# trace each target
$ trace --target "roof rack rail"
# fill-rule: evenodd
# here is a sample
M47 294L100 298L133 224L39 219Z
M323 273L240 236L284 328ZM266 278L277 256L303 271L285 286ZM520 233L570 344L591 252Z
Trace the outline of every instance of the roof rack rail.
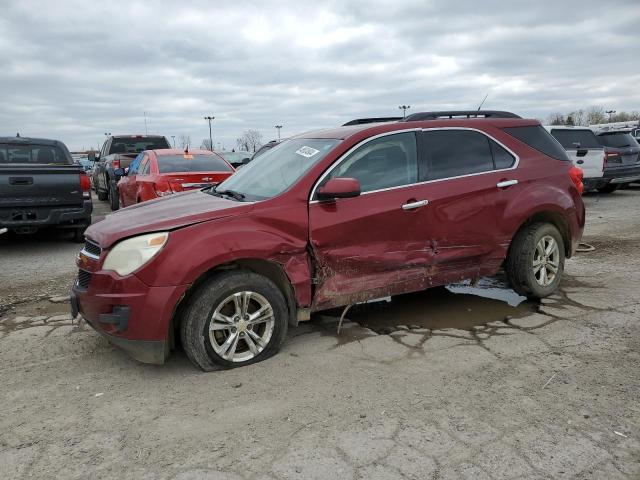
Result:
M355 119L348 122L342 125L343 126L359 125L373 123L392 122L402 120L402 117L372 117L370 118L365 118Z
M410 121L431 120L446 118L451 119L455 117L472 118L522 118L514 113L503 111L481 110L470 110L468 111L439 111L414 113L401 120L406 122Z

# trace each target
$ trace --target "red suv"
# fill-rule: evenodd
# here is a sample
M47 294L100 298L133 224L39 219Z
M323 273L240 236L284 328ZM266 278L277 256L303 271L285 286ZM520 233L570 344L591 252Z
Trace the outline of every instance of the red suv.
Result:
M115 213L86 230L87 244L78 256L79 276L72 290L72 314L80 313L99 332L143 362L163 363L178 336L190 360L202 369L241 366L268 358L280 348L289 326L310 318L311 312L494 274L503 266L515 290L530 297L544 297L554 292L560 283L565 259L573 254L581 236L585 220L580 171L574 167L560 144L535 120L526 120L507 112L431 112L411 115L402 121L347 126L303 134L281 142L217 186L156 199Z

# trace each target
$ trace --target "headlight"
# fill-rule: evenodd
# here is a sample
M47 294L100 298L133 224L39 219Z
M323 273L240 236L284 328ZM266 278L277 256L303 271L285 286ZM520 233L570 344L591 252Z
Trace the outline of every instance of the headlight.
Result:
M147 234L138 236L124 240L116 244L108 254L103 265L103 270L112 270L122 276L128 275L136 270L145 264L155 256L164 246L169 236L169 232L159 232L157 233Z

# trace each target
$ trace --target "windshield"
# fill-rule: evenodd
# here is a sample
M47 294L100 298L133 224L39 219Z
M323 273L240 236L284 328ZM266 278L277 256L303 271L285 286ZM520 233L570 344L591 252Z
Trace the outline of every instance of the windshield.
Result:
M181 155L157 155L159 173L182 172L228 172L232 171L230 166L223 160L216 155L196 154L185 154Z
M607 133L599 135L598 138L601 144L608 147L621 148L632 147L636 147L640 146L636 140L628 133L622 132L615 132L613 133Z
M574 129L552 129L551 133L561 144L566 149L575 149L580 148L584 149L593 148L602 148L592 130L584 129L585 130Z
M287 140L270 149L248 164L218 186L217 191L231 190L245 195L248 200L262 200L276 196L288 189L298 180L314 165L325 157L340 141L336 139L303 139Z
M50 165L54 164L69 165L73 164L61 149L55 146L43 145L28 145L0 144L0 163L14 163L37 164L45 164Z
M252 153L241 151L243 152L220 152L220 155L227 161L231 163L240 163L243 159L247 158L251 158Z

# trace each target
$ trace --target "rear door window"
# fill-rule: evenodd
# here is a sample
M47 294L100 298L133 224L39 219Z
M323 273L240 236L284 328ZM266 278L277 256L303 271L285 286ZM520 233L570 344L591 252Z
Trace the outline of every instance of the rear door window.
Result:
M417 183L417 151L416 136L414 132L405 133L393 134L374 139L363 145L347 156L330 174L328 178L344 177L357 179L360 183L362 193Z
M489 138L481 133L469 130L452 130L435 130L423 132L423 140L425 159L425 180L433 180L456 177L490 171L494 170L494 162ZM502 163L510 163L505 159L501 159Z
M580 149L601 148L601 146L592 130L585 129L552 129L551 132L552 136L557 139L562 146L566 149Z
M541 125L533 125L531 126L509 127L502 129L507 133L532 148L554 159L564 161L571 161L562 145L548 132Z
M27 145L5 144L0 144L0 163L23 164L61 165L73 165L73 160L67 157L61 149L52 145Z

